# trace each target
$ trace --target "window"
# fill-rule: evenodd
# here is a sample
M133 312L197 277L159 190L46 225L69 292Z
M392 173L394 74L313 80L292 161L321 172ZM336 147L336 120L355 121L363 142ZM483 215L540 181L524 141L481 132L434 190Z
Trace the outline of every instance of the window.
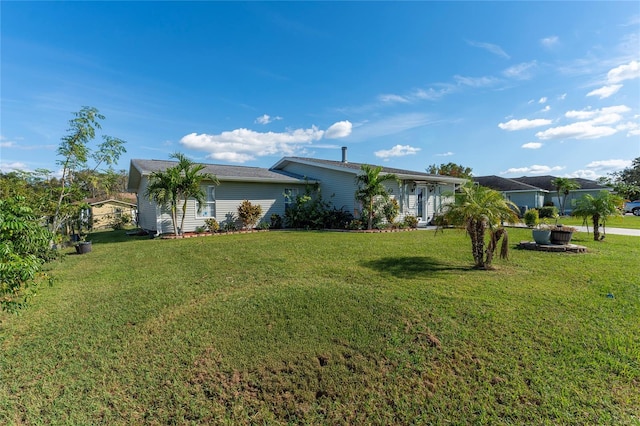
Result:
M298 194L298 189L296 188L287 188L284 190L285 210L285 211L289 209L296 201L296 198Z
M196 213L198 217L207 218L215 217L215 186L207 186L206 191L205 204L201 206L201 210Z

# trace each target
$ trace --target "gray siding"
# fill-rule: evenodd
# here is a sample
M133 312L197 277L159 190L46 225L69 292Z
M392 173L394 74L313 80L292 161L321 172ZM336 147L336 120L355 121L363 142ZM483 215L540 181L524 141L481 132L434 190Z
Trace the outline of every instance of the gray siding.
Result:
M332 203L336 208L345 210L353 214L357 206L355 199L355 175L351 173L328 169L326 168L296 163L288 163L284 169L287 172L303 176L307 178L320 181L320 188L323 199Z
M156 204L145 197L145 194L148 183L148 178L143 176L140 182L140 186L137 191L138 197L138 219L139 221L138 226L143 229L149 231L157 231L157 219Z

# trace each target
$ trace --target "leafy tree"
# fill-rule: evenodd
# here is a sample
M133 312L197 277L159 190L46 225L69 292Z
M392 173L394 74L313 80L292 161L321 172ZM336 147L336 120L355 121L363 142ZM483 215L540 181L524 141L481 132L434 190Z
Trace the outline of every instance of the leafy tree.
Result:
M472 252L476 269L490 269L494 254L500 239L502 239L500 258L508 258L508 234L502 223L519 221L517 213L518 208L515 204L507 200L498 192L489 188L468 183L460 188L455 194L452 202L445 204L443 214L444 223L460 226L464 226L471 240L472 246ZM485 251L485 237L487 229L489 233L489 242Z
M356 177L356 181L358 188L355 195L357 200L361 202L363 206L363 210L367 217L368 221L367 229L372 229L375 212L374 204L377 198L388 202L390 195L383 183L390 181L398 181L396 174L385 174L381 175L382 167L363 164L361 167L361 173Z
M126 152L124 147L125 141L104 134L102 143L93 151L89 145L96 137L96 129L101 129L101 121L106 118L95 108L85 106L78 112L74 113L74 118L69 121L68 134L63 137L57 151L62 160L57 161L62 168L62 174L59 181L58 195L51 228L54 233L58 232L61 225L75 213L75 209L65 205L82 198L80 189L74 180L77 172L88 166L89 160L93 160L95 164L93 169L94 171L103 164L110 166L116 162L122 153Z
M603 189L596 197L590 194L585 195L577 201L576 208L573 210L572 215L583 218L585 224L590 217L593 227L594 241L599 241L601 238L599 230L600 223L605 226L607 219L611 216L620 215L620 209L624 200L618 195L613 194Z
M616 193L625 199L630 200L635 200L640 199L640 157L636 157L632 162L631 166L621 171L612 173L608 177L604 177L598 180L601 183L612 187Z
M572 179L560 177L558 177L551 180L551 184L556 188L556 190L560 204L560 214L565 216L565 209L566 199L570 192L570 191L575 190L580 188L580 185Z
M48 246L52 236L45 226L40 224L32 209L26 203L26 198L19 196L13 196L0 200L0 306L3 310L14 311L24 306L30 296L34 294L36 279L44 262L51 259L54 255Z
M426 171L430 174L436 175L440 175L471 179L472 175L472 169L452 162L447 163L443 163L439 165L433 164L427 167Z

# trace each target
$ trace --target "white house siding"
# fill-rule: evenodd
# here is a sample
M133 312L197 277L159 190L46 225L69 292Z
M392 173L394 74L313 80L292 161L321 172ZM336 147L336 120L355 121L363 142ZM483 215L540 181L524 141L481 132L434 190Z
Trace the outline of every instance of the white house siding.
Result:
M320 189L323 199L330 202L338 209L342 209L353 214L357 207L355 196L355 174L326 168L303 164L290 162L283 169L284 171L306 177L306 178L320 181Z
M157 231L157 227L156 204L148 199L145 194L148 183L148 177L143 176L141 179L139 188L137 193L138 215L138 226L142 229L149 231Z

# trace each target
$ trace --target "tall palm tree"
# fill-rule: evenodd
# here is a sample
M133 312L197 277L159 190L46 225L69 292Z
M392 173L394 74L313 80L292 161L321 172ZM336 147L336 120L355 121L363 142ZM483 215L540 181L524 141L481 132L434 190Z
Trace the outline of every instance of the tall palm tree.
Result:
M560 206L561 215L565 215L565 209L566 199L570 192L570 191L578 189L581 187L578 183L571 179L562 177L558 177L551 180L551 183L556 189Z
M218 185L219 181L215 175L208 173L200 173L206 167L201 164L196 164L189 159L182 153L173 153L170 157L179 161L177 167L180 172L180 183L178 186L178 199L183 200L182 209L182 214L180 224L180 229L183 230L187 207L187 203L190 198L195 200L199 212L202 206L205 202L206 194L201 185L203 181L211 181L213 185Z
M368 224L366 229L372 229L373 225L374 211L374 203L377 198L381 198L386 201L389 199L389 194L383 182L399 180L395 174L385 174L381 175L382 167L363 164L361 168L362 173L356 176L356 182L358 186L356 193L356 199L361 202L363 206L367 206Z
M178 236L177 219L177 207L179 198L181 179L179 167L175 166L162 171L152 172L149 179L149 183L146 189L145 196L162 206L169 206L174 231L174 235Z
M500 254L500 258L508 258L508 235L506 229L501 225L505 222L518 222L517 207L514 203L505 199L500 193L489 188L468 183L455 193L453 201L444 205L444 211L443 215L445 222L454 225L464 226L471 239L475 267L479 269L490 269L494 253L501 238L502 242ZM487 229L489 233L489 242L485 251L485 237Z
M623 203L623 198L608 191L603 190L596 196L589 194L584 195L577 203L576 208L573 210L572 215L582 217L585 223L589 218L592 220L593 228L594 241L598 241L601 239L599 229L600 223L604 226L608 217L621 214L619 209Z

